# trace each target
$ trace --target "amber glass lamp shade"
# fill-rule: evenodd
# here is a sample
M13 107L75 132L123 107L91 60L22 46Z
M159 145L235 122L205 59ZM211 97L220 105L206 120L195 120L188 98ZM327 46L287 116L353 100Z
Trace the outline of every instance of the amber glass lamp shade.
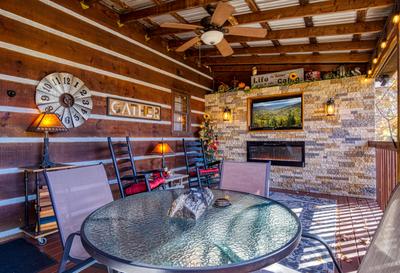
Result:
M28 130L28 131L35 132L61 132L69 130L64 126L59 118L56 114L52 113L41 113L30 126Z
M173 151L171 147L166 143L162 141L163 142L158 143L153 149L152 153L155 154L162 155L162 167L163 169L166 167L165 164L165 160L164 156L165 154L169 154L173 153Z
M40 167L45 168L53 167L55 164L50 160L49 153L49 142L48 133L51 133L67 131L69 130L64 126L59 118L56 114L52 113L41 113L35 120L28 129L28 131L35 132L41 132L45 133L43 149L42 162Z
M223 121L230 121L232 117L232 114L230 109L229 108L225 108L223 114Z
M335 103L333 98L330 98L326 103L326 112L327 116L333 116L335 113Z

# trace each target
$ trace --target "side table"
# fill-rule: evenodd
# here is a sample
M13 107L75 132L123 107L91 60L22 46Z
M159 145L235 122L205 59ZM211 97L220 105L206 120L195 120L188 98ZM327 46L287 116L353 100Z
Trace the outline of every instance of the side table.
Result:
M165 179L168 186L167 189L175 189L184 188L184 184L187 184L188 182L188 177L190 177L186 174L180 174L174 173L176 174L171 175Z

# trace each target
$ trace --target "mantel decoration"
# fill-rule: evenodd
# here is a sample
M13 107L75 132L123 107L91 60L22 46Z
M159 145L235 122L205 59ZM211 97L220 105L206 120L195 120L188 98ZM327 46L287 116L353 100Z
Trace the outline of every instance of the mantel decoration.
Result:
M90 91L80 79L69 73L56 73L58 72L47 75L40 81L36 89L36 103L39 109L43 113L55 113L60 119L66 128L72 128L81 126L89 117L93 107Z
M213 128L211 124L211 120L209 115L208 114L204 114L203 119L204 117L204 120L200 126L201 129L199 133L200 134L200 138L203 142L204 147L205 151L205 155L208 162L212 162L216 160L218 152L218 140Z

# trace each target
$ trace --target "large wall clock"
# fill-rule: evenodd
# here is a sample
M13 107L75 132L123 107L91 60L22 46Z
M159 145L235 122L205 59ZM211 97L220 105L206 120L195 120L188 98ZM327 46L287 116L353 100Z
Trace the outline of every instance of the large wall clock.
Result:
M67 73L52 73L43 78L38 85L36 89L36 104L41 112L51 112L57 114L63 123L68 128L73 128L81 125L89 118L93 105L90 91L79 78L75 77L71 74Z

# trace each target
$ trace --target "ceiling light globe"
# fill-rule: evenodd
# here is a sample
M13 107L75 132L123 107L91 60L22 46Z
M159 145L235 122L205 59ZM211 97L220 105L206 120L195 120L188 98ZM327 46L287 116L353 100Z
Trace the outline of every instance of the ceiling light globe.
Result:
M215 30L211 30L206 32L201 35L201 40L207 45L215 45L221 42L224 37L224 34L220 31Z

